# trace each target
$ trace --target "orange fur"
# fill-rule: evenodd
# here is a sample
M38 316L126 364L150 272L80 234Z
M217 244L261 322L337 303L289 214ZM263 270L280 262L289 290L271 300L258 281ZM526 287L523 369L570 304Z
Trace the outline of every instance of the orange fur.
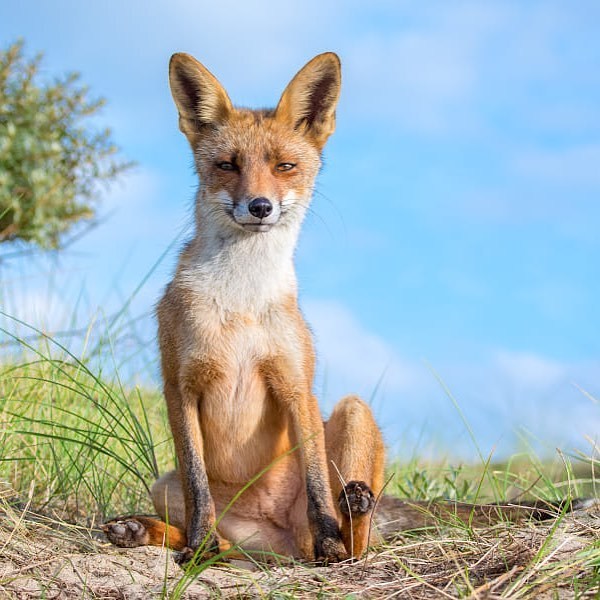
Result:
M293 258L296 241L320 165L320 152L335 126L335 111L340 89L340 68L338 56L328 52L314 58L291 80L274 111L253 111L235 108L216 78L190 55L175 54L170 61L170 84L179 113L180 128L192 147L200 182L196 204L196 233L181 254L177 270L157 308L164 391L180 469L158 479L151 493L158 514L181 533L173 546L189 554L208 538L207 551L215 550L224 537L250 551L268 551L291 556L337 560L362 553L368 542L360 525L354 537L332 495L328 458L335 458L345 479L356 479L354 469L370 485L380 488L383 474L383 443L368 408L356 398L334 413L326 435L318 404L312 392L315 358L310 333L298 307ZM363 445L344 458L326 448L339 448L348 434L360 445L362 435L379 441L375 454L371 443ZM139 543L156 543L162 537L160 524L144 521L145 537L133 526ZM266 471L230 506L235 495L262 471ZM258 216L252 200L267 204L269 212ZM333 486L336 501L342 486L335 475ZM346 427L358 429L353 435Z
M288 84L275 110L254 111L235 108L217 79L201 64L186 53L173 55L170 65L170 85L179 113L179 127L190 143L200 181L196 201L194 236L181 252L175 275L158 305L159 339L164 390L179 468L162 476L152 487L152 500L162 521L146 517L130 517L105 524L105 532L114 543L125 546L166 543L181 551L184 563L201 547L207 557L235 543L245 551L331 561L360 556L368 546L375 497L382 491L385 455L381 434L367 405L352 395L339 402L325 426L312 391L315 359L310 332L298 307L293 257L302 220L309 204L324 144L335 127L335 112L341 81L339 58L330 52L313 58ZM378 513L382 535L428 523L427 514L494 519L499 508L409 503L383 496Z

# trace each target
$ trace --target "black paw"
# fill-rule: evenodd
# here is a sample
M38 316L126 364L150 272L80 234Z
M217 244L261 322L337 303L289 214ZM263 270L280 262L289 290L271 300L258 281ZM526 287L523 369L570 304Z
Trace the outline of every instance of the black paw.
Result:
M365 482L359 481L350 481L342 490L338 498L338 505L343 515L355 517L364 515L370 512L374 508L375 502L375 497L371 489Z
M341 538L328 537L317 540L315 551L315 557L317 561L322 564L328 564L336 562L340 562L348 559L349 555Z
M122 547L131 548L146 545L148 538L147 532L143 524L134 518L110 521L102 525L102 529L110 542L117 546Z
M176 563L182 567L190 567L197 566L206 561L220 554L219 541L215 536L211 536L200 549L191 547L186 547L174 554L174 559ZM226 561L224 557L222 561Z
M189 547L185 547L180 551L173 554L174 561L180 566L183 567L187 566L191 562L197 551ZM196 561L200 563L200 560Z

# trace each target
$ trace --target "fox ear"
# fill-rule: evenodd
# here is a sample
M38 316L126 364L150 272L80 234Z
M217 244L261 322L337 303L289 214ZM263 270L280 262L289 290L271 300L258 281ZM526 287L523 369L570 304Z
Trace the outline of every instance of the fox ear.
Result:
M214 76L203 65L190 55L183 53L176 53L171 58L169 66L169 81L172 94L179 113L179 126L192 145L194 145L203 126L223 122L234 108L225 90Z
M339 58L336 54L329 52L316 56L299 71L284 90L275 112L275 118L288 124L293 128L302 131L311 138L315 145L321 150L328 138L333 132L335 128L335 109L339 98L341 83L341 67Z

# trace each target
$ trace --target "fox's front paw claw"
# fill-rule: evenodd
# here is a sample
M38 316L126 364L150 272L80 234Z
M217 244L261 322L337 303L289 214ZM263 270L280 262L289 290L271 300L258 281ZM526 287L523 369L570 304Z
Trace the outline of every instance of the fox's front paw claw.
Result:
M349 556L342 540L337 538L328 537L321 540L317 546L316 558L317 562L327 564L347 560Z
M364 515L368 513L374 508L375 502L375 497L371 489L365 482L359 481L349 481L342 490L338 498L338 505L343 515L355 517Z
M189 547L189 546L174 554L174 559L176 563L182 567L192 566L196 566L207 560L220 554L219 542L216 537L211 537L203 546L199 552L197 548ZM226 561L224 557L222 561Z
M110 521L102 525L102 529L110 542L117 546L122 547L131 548L146 545L148 535L145 527L141 522L132 518L126 519Z
M181 551L174 553L173 557L175 562L180 566L183 567L189 564L193 559L196 552L193 548L185 547Z

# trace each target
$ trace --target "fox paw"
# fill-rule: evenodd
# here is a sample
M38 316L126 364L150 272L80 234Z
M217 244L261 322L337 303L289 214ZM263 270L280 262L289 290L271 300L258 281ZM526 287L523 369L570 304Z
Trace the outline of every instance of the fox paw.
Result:
M173 555L175 563L182 567L189 565L196 553L194 549L189 547L185 547L180 551Z
M342 540L340 539L330 537L319 540L315 553L317 562L325 565L342 561L347 560L349 556Z
M146 545L148 541L148 534L144 525L139 521L133 518L110 521L102 525L102 529L110 542L117 546L122 547L131 548Z
M365 482L359 481L350 481L342 490L338 498L338 505L343 515L355 517L364 515L368 513L374 508L375 502L375 497L371 489Z
M219 540L216 536L212 536L204 545L204 546L198 553L198 550L192 547L187 546L173 556L175 561L180 567L196 566L209 559L222 554L220 547ZM225 562L226 558L222 556L221 561Z

